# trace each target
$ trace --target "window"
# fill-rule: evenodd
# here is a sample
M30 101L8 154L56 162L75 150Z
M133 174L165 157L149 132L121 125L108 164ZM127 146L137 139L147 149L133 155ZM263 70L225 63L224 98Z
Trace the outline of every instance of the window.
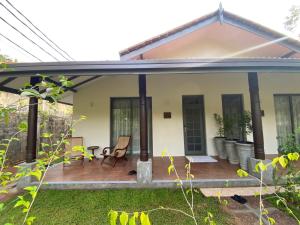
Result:
M111 101L111 145L115 145L119 136L125 135L126 136L132 136L131 143L127 153L136 154L140 154L140 133L139 98L112 98ZM148 116L148 150L150 154L152 150L152 125L151 104L151 100L149 97L147 100L148 113L147 118Z
M296 143L300 144L300 137L299 132L298 134L296 130L300 127L300 95L292 94L287 94L283 95L274 95L274 100L276 120L278 146L280 147L285 141L288 136L292 134L295 134L295 139Z

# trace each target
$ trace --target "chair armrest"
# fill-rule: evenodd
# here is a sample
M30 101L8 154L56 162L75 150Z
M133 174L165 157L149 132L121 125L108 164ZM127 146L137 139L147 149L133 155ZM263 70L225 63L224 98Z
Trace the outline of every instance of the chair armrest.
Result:
M119 148L114 151L125 150L128 148L124 147L126 148Z
M126 152L127 148L127 147L123 148L122 149L120 148L116 149L115 151L115 155L117 158L120 151L124 151L125 150Z
M103 147L102 154L102 155L106 155L107 154L107 150L109 150L113 148L114 147L105 147L104 149Z

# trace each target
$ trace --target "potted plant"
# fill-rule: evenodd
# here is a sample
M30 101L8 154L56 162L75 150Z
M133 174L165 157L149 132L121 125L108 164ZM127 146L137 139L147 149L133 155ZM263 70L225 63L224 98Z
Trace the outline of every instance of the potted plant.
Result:
M249 158L254 156L254 147L253 142L247 141L247 135L251 134L253 132L252 123L251 113L248 111L244 111L241 118L240 123L240 128L242 132L244 135L243 139L238 141L236 144L236 148L239 156L240 162L241 169L248 170L248 162Z
M217 135L218 136L214 137L214 142L216 150L220 159L227 159L227 155L225 150L224 147L223 141L225 140L224 133L224 122L222 116L216 113L214 115L215 122L217 126L218 130L217 131Z
M235 144L236 144L237 140L234 137L234 126L237 120L235 115L232 115L224 117L224 132L226 136L226 138L224 141L224 147L227 154L228 159L231 164L239 164L239 159Z

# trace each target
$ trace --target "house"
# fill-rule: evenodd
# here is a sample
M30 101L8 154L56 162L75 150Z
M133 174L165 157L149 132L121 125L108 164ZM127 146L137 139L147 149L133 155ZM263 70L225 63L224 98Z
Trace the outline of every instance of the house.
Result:
M300 41L297 40L224 10L221 6L217 11L202 17L121 51L119 61L31 63L18 63L11 65L11 70L1 72L0 90L16 93L21 84L30 77L33 84L35 74L43 72L55 80L59 74L65 74L73 80L74 86L68 89L63 101L74 106L74 118L85 115L88 119L77 126L74 136L83 136L86 146L95 145L102 147L114 144L119 135L133 135L129 154L140 155L141 162L147 162L151 156L158 157L165 148L172 156L202 155L217 156L213 141L217 131L213 114L241 113L245 110L252 111L255 158L265 159L265 155L277 154L280 142L288 133L293 133L300 124L299 116L300 104ZM29 130L29 149L35 149L34 136L37 128L32 124ZM29 153L28 163L34 159L34 154ZM28 117L37 117L33 110ZM238 129L237 136L243 136Z

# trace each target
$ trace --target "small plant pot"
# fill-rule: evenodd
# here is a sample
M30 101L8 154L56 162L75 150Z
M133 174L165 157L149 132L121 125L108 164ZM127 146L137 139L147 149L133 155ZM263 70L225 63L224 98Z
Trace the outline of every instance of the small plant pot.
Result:
M227 155L228 159L230 164L239 164L239 159L235 144L236 144L236 140L224 140L224 145Z
M217 153L219 158L222 159L227 159L227 154L224 147L224 143L223 143L225 139L225 137L214 137L214 142Z
M254 147L252 142L236 142L236 150L237 150L240 162L240 166L243 170L248 171L248 164L249 158L254 157Z

